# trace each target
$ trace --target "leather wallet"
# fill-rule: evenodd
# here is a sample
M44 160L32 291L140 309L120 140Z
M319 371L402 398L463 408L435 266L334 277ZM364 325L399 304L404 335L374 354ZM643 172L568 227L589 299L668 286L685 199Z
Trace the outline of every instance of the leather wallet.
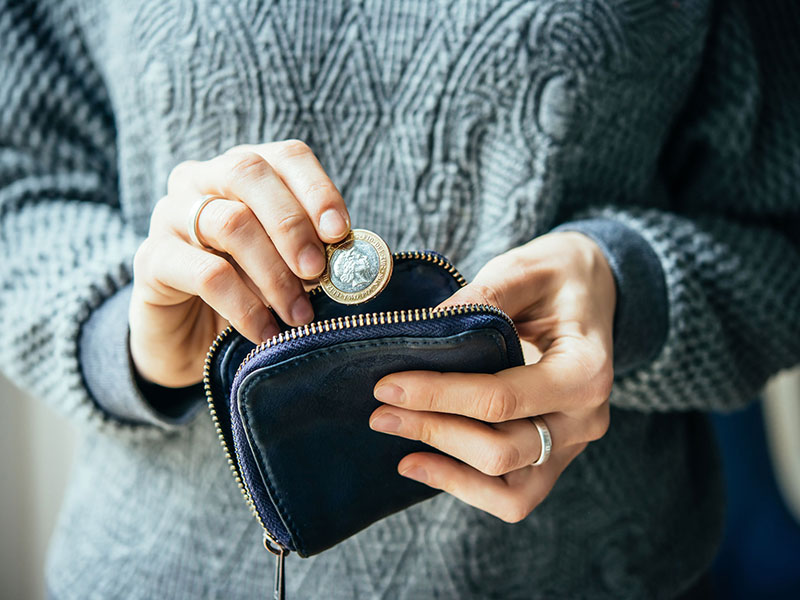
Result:
M204 383L211 415L235 478L251 510L263 528L267 547L280 556L292 550L304 558L321 552L383 518L434 495L439 491L399 475L396 467L402 457L414 451L436 451L425 444L370 430L369 415L381 404L372 396L375 383L386 374L409 370L423 370L491 373L524 363L520 343L512 321L498 308L485 305L434 308L465 284L464 279L444 257L433 252L394 253L394 273L384 292L368 302L357 306L338 304L316 289L309 292L316 319L312 324L296 328L284 327L279 335L257 347L230 326L219 335L210 348L205 362Z

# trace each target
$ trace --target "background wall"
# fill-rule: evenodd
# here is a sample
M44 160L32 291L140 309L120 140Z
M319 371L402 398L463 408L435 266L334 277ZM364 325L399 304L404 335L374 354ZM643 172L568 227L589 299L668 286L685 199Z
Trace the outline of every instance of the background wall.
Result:
M45 552L50 534L53 528L74 453L76 436L70 424L40 402L32 400L0 375L0 452L0 595L5 600L44 599L42 576Z

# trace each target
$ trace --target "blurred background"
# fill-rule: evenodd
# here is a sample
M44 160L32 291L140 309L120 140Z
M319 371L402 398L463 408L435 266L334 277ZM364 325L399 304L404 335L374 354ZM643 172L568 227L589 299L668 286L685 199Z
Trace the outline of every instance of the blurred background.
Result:
M55 524L57 513L67 481L77 440L76 434L69 422L41 403L28 397L0 374L0 453L0 599L5 600L35 600L44 598L42 575L47 542Z
M718 599L795 600L800 597L800 369L775 378L768 387L763 402L753 402L747 410L729 415L714 415L713 420L724 456L728 496L726 535L714 566L714 584ZM0 599L5 600L44 599L42 576L47 543L54 525L78 439L69 422L28 397L0 375L0 491Z

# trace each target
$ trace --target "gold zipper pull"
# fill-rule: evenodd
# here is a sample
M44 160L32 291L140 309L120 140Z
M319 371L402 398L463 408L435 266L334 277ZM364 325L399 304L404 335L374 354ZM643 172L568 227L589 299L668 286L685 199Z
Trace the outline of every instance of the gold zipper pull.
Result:
M285 600L285 578L284 567L285 557L288 552L287 550L270 539L265 531L263 539L264 546L270 553L275 555L276 561L274 580L273 600Z

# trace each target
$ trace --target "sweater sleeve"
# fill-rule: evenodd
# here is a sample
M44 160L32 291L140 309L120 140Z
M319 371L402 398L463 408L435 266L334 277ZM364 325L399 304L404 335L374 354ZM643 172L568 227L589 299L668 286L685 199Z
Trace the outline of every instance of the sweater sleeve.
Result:
M76 420L121 432L163 431L182 421L174 414L162 414L150 400L155 397L150 389L137 387L126 347L119 346L119 337L127 332L127 310L118 309L132 276L132 258L141 241L128 221L118 201L114 119L102 79L92 63L67 3L0 2L0 224L0 324L5 342L0 345L0 368L14 383ZM81 343L93 342L95 354L105 358L100 368L83 369ZM82 335L83 326L93 317L92 336ZM119 310L94 314L103 305Z
M654 251L663 269L667 298L667 333L659 352L649 361L618 375L610 401L619 406L643 410L733 410L754 399L769 376L800 361L800 103L796 102L800 83L800 38L795 34L800 23L800 8L792 2L740 3L720 4L695 89L664 151L660 171L667 200L665 208L634 208L610 205L577 214L574 218L617 222L638 233ZM622 289L622 295L637 296L636 290ZM652 288L638 297L658 296ZM637 331L624 334L636 339Z

